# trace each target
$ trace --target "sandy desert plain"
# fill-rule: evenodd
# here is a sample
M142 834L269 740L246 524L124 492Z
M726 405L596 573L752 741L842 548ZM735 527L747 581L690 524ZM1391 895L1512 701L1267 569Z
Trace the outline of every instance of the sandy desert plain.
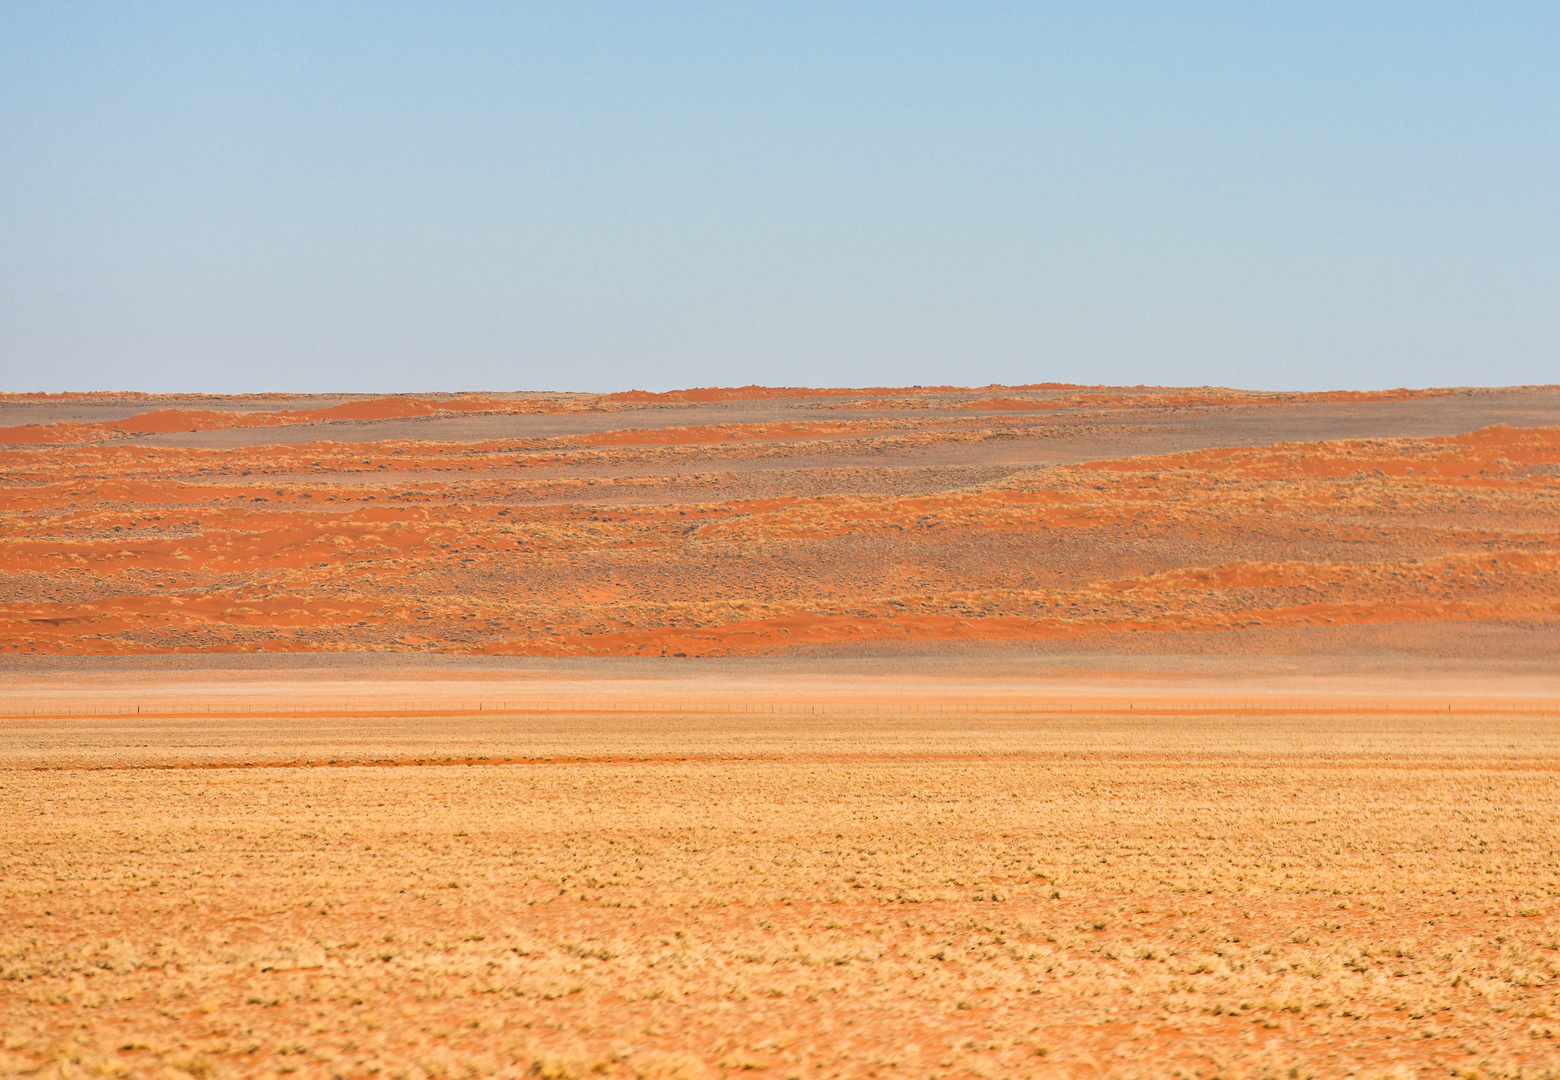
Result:
M1317 394L1050 386L315 397L0 395L0 1074L24 1076L569 1077L1557 1077L1560 1057L1560 387Z

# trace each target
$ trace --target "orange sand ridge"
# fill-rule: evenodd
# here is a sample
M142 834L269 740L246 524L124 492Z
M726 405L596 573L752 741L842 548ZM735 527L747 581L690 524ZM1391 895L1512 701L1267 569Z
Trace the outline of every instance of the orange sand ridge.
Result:
M249 412L169 408L146 412L123 420L91 424L66 422L43 425L21 425L0 429L0 444L61 443L91 442L140 435L250 427L267 427L310 423L326 420L378 420L431 415L442 411L471 412L535 412L554 411L546 404L465 397L451 400L427 401L412 397L389 397L348 402L327 408L270 412Z
M612 409L626 405L689 404L806 399L830 401L838 408L894 408L924 405L915 399L961 391L955 387L821 389L748 386L736 388L705 388L658 393L632 391L601 395L511 398L465 395L436 399L401 396L354 400L323 408L265 412L230 409L162 408L119 420L90 423L66 421L0 427L0 444L69 444L115 440L138 435L307 424L323 421L400 419L449 412L528 414ZM1307 402L1402 401L1447 393L1433 390L1407 390L1297 394L1253 393L1212 388L1184 389L1149 387L1114 390L1051 383L1016 386L988 386L984 391L1004 391L1006 395L960 398L946 403L949 407L971 411L1204 407L1223 405L1280 405ZM0 394L0 403L104 404L148 400L148 395L98 394ZM199 400L216 404L243 405L262 400L276 400L283 395L199 396ZM899 401L880 400L886 394L899 395Z
M612 430L476 441L265 444L226 449L136 444L15 446L2 451L0 653L409 650L534 655L745 655L824 646L960 642L1031 643L1103 635L1476 621L1548 626L1560 617L1560 429L1495 427L1452 437L1334 440L1114 458L1053 467L1010 467L962 482L929 471L947 455L1060 437L1047 419L968 416L955 412L649 426L627 412ZM173 430L195 419L233 427L544 407L468 396L445 402L390 398L271 413L153 410L116 425L123 432ZM661 404L642 415L666 424Z

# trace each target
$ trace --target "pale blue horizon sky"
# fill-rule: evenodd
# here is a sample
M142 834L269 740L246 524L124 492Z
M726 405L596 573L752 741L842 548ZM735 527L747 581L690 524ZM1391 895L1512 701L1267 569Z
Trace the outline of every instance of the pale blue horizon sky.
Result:
M87 4L15 2L0 6L0 390L401 391L1069 382L1304 389L1560 382L1560 5L1544 4L671 4L647 5Z

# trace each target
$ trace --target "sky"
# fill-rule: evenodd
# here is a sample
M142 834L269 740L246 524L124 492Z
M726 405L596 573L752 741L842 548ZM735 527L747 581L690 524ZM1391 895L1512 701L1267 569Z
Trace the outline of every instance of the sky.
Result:
M1066 382L1306 389L1560 383L1560 5L1553 3L917 3L657 4L129 3L11 0L0 7L0 390L297 391L619 390L745 384L838 386Z

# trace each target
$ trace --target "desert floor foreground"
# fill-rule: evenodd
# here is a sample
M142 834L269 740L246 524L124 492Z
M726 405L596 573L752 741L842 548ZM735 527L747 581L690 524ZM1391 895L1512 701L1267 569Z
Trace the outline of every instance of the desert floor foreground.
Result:
M1560 1069L1560 852L1560 677L1549 638L1496 638L1494 657L1447 661L1445 640L1417 652L1175 656L985 653L766 660L247 657L11 660L0 688L0 995L6 1075L387 1076L1554 1076Z

